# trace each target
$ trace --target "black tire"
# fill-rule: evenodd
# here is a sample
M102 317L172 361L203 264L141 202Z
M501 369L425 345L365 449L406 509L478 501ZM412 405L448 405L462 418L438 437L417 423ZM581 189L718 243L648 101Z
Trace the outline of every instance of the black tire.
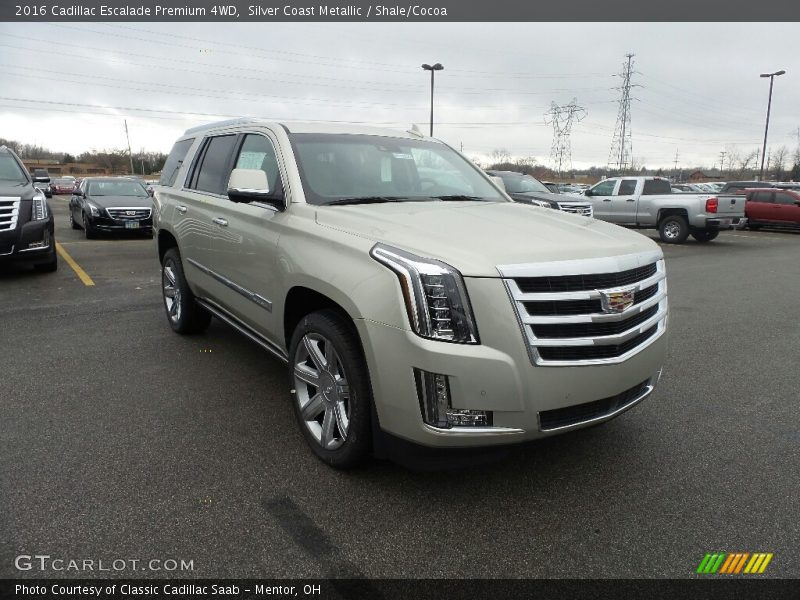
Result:
M371 406L372 400L372 391L365 360L355 328L346 316L332 310L323 310L306 315L294 330L289 348L289 377L291 400L298 424L305 439L317 457L329 466L339 469L350 469L364 463L371 456L372 446ZM316 338L317 348L323 350L327 360L330 356L327 344L331 343L337 360L328 362L325 370L317 368L304 339ZM337 405L347 418L346 435L342 435L341 421L331 415L333 432L338 433L338 438L332 433L330 441L333 448L323 447L324 428L329 408L335 415ZM320 375L320 387L316 388L296 379L295 374L298 362ZM319 404L323 413L318 417L322 421L306 420L302 413L301 402L306 401L304 408L317 396L321 398ZM320 429L320 440L311 430L315 421ZM346 392L340 392L338 381L346 381ZM321 389L326 382L334 384Z
M698 230L694 230L691 235L697 242L702 243L706 243L711 241L715 239L719 234L719 230L711 229L700 229Z
M662 218L658 225L658 229L661 240L665 243L678 244L683 243L687 238L690 232L686 218L680 215L675 214L669 215Z
M56 272L58 268L58 264L57 253L55 249L55 242L51 239L52 248L50 258L47 263L42 263L34 265L34 269L40 272Z
M82 225L85 233L85 237L87 240L92 239L97 239L97 233L93 227L89 223L84 212L82 215Z
M181 334L194 334L204 332L209 325L212 315L198 304L186 281L182 266L180 254L177 248L173 247L165 253L162 263L162 296L168 321L174 331ZM168 285L177 292L170 298Z
M75 222L73 214L71 209L70 208L69 217L69 224L71 228L72 229L76 230L82 228L79 224Z
M758 231L762 226L759 224L748 224L748 229L752 231Z

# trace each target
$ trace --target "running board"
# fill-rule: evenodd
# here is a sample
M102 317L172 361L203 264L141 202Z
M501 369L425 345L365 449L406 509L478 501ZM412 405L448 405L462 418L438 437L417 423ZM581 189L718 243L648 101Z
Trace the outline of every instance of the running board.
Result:
M211 301L200 298L196 298L196 302L215 316L272 354L283 362L288 364L288 356L284 351L244 324Z

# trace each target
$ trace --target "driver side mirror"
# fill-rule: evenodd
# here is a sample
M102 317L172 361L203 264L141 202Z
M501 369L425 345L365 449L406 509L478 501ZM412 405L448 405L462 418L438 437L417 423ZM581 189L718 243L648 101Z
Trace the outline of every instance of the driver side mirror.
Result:
M232 170L227 189L228 196L231 201L241 203L247 203L259 200L269 202L274 204L275 200L271 195L266 173L260 169L241 169L237 168Z
M583 191L583 195L586 196L592 196L592 191L591 189L587 189Z

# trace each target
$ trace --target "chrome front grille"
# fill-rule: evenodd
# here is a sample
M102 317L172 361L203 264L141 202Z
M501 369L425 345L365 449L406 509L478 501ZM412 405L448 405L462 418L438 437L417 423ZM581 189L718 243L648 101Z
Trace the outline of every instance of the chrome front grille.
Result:
M20 197L0 197L0 231L12 230L16 228L19 216L20 201Z
M559 209L563 211L588 217L593 217L593 206L590 204L566 204L558 203Z
M615 363L622 362L654 342L665 330L667 311L667 287L664 262L660 251L649 254L525 265L507 265L498 267L513 303L532 361L540 365L568 366Z
M136 208L115 207L106 209L112 219L125 221L126 220L135 220L137 221L149 218L151 214L151 208Z

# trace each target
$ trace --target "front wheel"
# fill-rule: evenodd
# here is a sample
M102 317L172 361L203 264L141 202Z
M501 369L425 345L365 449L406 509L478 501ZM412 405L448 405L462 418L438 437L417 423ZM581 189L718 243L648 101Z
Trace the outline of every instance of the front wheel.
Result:
M87 218L85 212L82 216L82 223L86 239L97 239L97 234L94 228L90 224Z
M180 254L177 248L171 248L165 253L162 264L162 294L169 323L173 330L182 334L190 334L203 332L209 326L211 314L198 304L187 283L182 267Z
M74 216L71 209L70 208L69 217L69 224L71 228L75 230L80 229L80 225L74 221Z
M706 243L711 241L715 239L719 234L719 230L709 229L701 230L696 230L692 232L692 236L697 242L702 243Z
M666 243L679 244L685 241L689 234L689 228L686 219L680 215L667 215L658 223L658 229L661 240Z
M293 406L298 423L307 442L317 457L332 467L343 469L355 467L368 459L371 448L371 387L362 351L352 324L337 312L328 309L306 315L293 333L289 351L290 370L289 374Z

